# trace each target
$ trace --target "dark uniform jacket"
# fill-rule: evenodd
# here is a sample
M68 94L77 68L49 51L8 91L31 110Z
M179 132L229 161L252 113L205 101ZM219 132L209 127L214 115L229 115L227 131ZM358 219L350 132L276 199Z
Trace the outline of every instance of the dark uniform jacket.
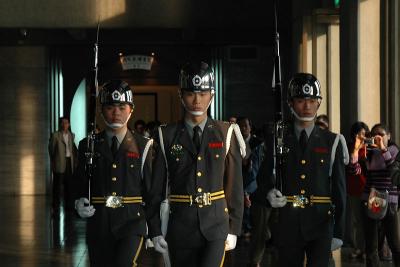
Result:
M318 127L314 127L309 139L304 153L302 153L298 140L293 130L289 130L284 142L288 146L289 150L282 172L282 186L278 181L276 187L284 196L303 195L307 197L314 196L318 196L331 197L332 204L315 203L304 208L294 208L292 203L288 202L284 207L279 209L279 220L277 225L278 231L278 242L281 244L297 244L301 241L307 241L324 237L331 238L332 236L343 240L345 217L345 199L346 195L345 172L342 149L340 141L337 147L334 160L331 177L329 177L329 172L331 157L331 151L336 135L326 130L322 130ZM269 182L265 186L267 192L272 189L275 183L273 179L269 179ZM270 168L264 168L271 163L266 161L262 170L271 178Z
M114 159L104 131L98 134L95 149L97 155L94 161L94 167L93 177L90 182L90 189L91 197L105 197L113 195L127 197L142 196L144 203L126 204L122 207L116 208L105 207L105 204L92 204L96 210L94 215L88 219L88 238L101 237L102 232L110 230L117 238L127 234L146 235L145 204L149 198L149 193L151 185L152 157L152 149L149 149L143 169L143 178L141 172L142 157L145 146L149 139L128 130L125 137L122 142ZM79 192L78 197L88 197L88 188L89 184L85 172L85 155L87 140L85 139L79 143L79 165L75 179L78 184Z
M167 240L178 246L185 246L190 245L192 234L199 231L208 240L226 239L228 233L238 235L241 231L243 208L243 186L241 164L242 159L235 133L233 133L228 154L226 156L226 136L230 124L208 118L202 134L201 148L198 154L186 127L183 121L162 127L164 145L168 163L170 192L171 195L195 195L199 192L203 193L208 192L212 193L224 190L225 198L213 201L211 205L200 207L196 204L171 202L171 210L168 227ZM157 180L156 184L161 185L158 189L159 201L165 197L165 184L167 177L164 158L161 150L157 149L155 161L156 167L153 173ZM150 236L161 235L160 222L150 225Z

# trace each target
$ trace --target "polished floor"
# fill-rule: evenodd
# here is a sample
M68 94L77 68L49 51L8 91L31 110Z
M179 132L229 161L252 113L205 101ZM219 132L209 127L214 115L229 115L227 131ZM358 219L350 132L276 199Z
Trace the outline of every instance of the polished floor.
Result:
M66 213L62 207L56 212L52 212L47 198L43 196L0 196L0 266L5 267L59 267L63 266L80 267L89 267L87 248L85 242L85 221L72 214ZM245 267L247 262L248 239L239 239L237 249L227 255L225 266ZM360 267L366 265L361 261L353 261L348 259L348 248L334 254L334 262L330 266L343 267ZM139 262L139 266L148 267L157 267L162 266L160 256L150 249L142 251ZM274 254L270 251L265 256L261 266L276 267ZM389 262L384 262L381 267L394 266Z

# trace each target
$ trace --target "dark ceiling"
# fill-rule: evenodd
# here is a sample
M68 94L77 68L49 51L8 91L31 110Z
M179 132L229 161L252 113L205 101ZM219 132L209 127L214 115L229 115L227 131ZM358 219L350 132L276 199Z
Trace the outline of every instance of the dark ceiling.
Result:
M103 46L112 45L203 45L260 44L271 44L274 34L274 1L248 1L230 0L213 1L208 0L204 1L191 1L189 5L185 3L185 8L180 7L174 8L169 7L169 13L177 9L174 20L179 21L172 28L168 22L168 17L156 17L162 14L163 10L154 11L140 17L140 22L132 18L132 23L125 21L130 11L138 13L137 1L126 1L126 12L123 18L114 17L104 21L100 25L100 41ZM49 25L42 28L33 27L0 28L0 45L83 45L92 44L96 38L96 28L77 28L61 27L53 28ZM291 0L279 0L277 5L278 17L278 29L281 35L289 35L291 26ZM109 25L123 25L118 27L113 27Z

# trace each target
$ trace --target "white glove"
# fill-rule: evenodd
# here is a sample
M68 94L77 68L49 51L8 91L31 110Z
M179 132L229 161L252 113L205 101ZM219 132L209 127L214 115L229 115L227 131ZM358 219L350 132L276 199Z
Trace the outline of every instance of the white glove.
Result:
M267 198L273 208L280 208L285 206L287 202L287 198L284 196L282 194L279 190L275 189L271 189L267 194Z
M336 238L332 238L331 245L331 251L337 250L338 249L343 245L343 241L340 239Z
M92 205L88 206L85 206L85 204L89 204L89 200L86 198L80 198L79 200L75 200L75 208L80 217L85 218L86 218L90 217L94 215L95 211L94 207Z
M151 238L154 245L154 249L159 252L163 254L168 252L168 245L163 236L162 235Z
M147 238L145 242L145 246L146 250L148 248L153 248L154 246L154 245L151 239L149 238Z
M225 251L233 250L236 246L237 241L237 237L236 235L228 234L228 235L225 242Z

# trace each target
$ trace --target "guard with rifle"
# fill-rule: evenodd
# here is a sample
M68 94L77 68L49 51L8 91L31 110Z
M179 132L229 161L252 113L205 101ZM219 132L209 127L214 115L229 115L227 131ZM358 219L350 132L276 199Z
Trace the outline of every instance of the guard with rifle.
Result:
M243 209L243 196L242 159L245 155L245 144L238 125L211 119L207 116L207 112L215 93L214 71L204 61L186 64L181 70L179 95L185 112L181 121L159 127L157 142L160 149L156 149L155 166L153 174L157 180L154 187L154 191L158 191L158 209L167 192L167 197L171 203L168 226L165 241L160 227L161 222L149 224L149 232L156 250L164 254L169 250L172 266L177 267L185 266L198 267L217 267L223 265L225 251L235 249L237 237L241 233ZM160 220L158 215L156 219Z
M283 138L283 144L279 144L284 151L281 155L280 164L275 164L277 170L271 171L272 165L270 160L265 160L259 174L264 176L268 181L264 186L267 198L272 208L279 208L278 220L276 230L272 234L278 246L280 267L298 267L303 266L305 255L307 259L307 267L323 267L328 266L330 251L337 249L342 245L345 216L345 205L346 189L342 146L337 135L327 130L323 130L315 126L315 118L322 99L320 83L314 75L306 73L296 73L290 82L288 89L288 104L293 116L293 122L285 127Z
M146 215L152 213L147 207L153 205L147 205L151 198L149 194L152 176L152 140L142 136L127 128L127 124L132 114L134 107L133 98L131 89L126 82L119 80L113 80L104 84L100 92L101 114L106 126L105 130L93 136L94 144L88 146L88 139L82 140L79 145L79 163L75 179L79 193L75 202L75 207L79 215L83 218L87 218L87 241L91 266L137 266L137 259L143 243L143 238L146 234ZM91 168L85 167L87 160L87 155L93 153ZM156 214L159 209L155 209ZM93 151L89 151L92 147Z

